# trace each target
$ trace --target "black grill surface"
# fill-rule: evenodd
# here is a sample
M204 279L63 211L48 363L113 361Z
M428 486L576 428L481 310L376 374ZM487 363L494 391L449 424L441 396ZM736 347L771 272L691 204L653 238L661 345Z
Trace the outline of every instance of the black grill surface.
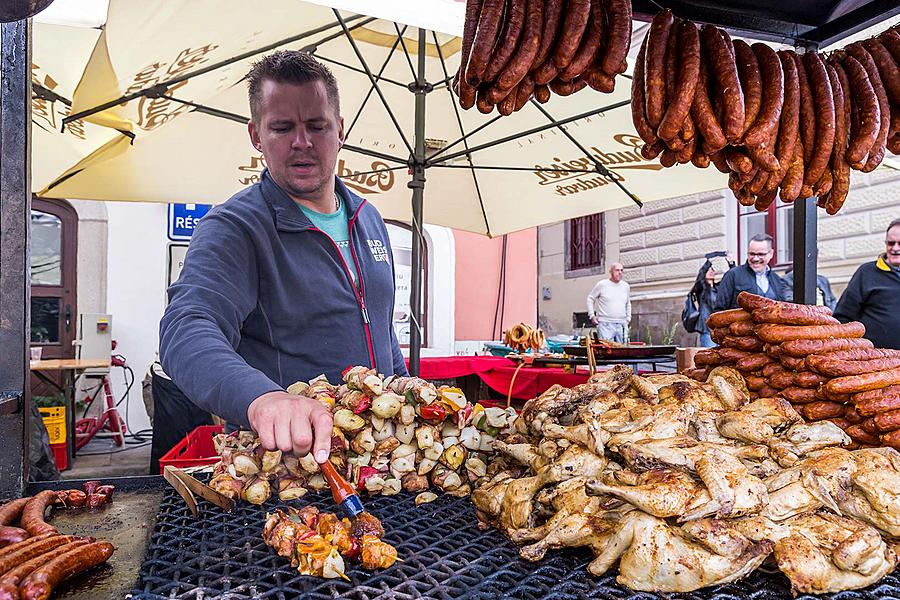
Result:
M266 512L281 504L274 498L261 507L240 503L230 515L201 500L201 518L194 521L181 498L172 490L166 492L146 557L131 597L145 599L294 599L409 599L413 598L456 599L619 599L640 600L652 598L722 600L791 598L788 580L779 573L759 570L743 581L687 594L659 595L632 591L615 583L615 572L598 579L589 575L585 567L592 557L587 549L552 551L539 564L519 560L516 547L495 530L479 530L470 499L441 496L434 502L416 507L413 494L364 499L367 509L381 519L386 529L385 540L396 546L402 561L383 571L368 572L347 560L349 582L302 576L262 541L261 534ZM900 581L895 573L869 589L811 598L866 600L900 597ZM327 512L337 509L328 494L308 495L294 505L312 504Z

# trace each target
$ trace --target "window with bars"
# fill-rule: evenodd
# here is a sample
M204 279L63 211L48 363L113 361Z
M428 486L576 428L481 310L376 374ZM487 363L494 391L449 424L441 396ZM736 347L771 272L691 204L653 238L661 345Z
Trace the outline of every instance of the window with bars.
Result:
M598 213L568 220L568 242L567 271L597 267L601 267L603 258L603 229L602 214Z

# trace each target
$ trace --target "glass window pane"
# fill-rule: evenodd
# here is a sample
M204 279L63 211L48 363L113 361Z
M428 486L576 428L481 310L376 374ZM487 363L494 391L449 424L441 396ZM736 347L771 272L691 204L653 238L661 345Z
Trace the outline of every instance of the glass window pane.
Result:
M767 213L759 213L754 211L752 214L748 214L740 216L740 238L743 244L739 249L739 263L744 263L747 259L747 245L752 237L758 234L772 233L766 231L767 219Z
M62 285L61 274L61 220L53 215L38 211L31 211L31 285Z
M60 298L32 297L31 302L31 343L48 344L59 343L60 321Z
M793 234L794 210L792 205L786 205L776 209L777 237L777 253L776 260L777 264L786 264L792 262L793 253L792 249L793 245Z

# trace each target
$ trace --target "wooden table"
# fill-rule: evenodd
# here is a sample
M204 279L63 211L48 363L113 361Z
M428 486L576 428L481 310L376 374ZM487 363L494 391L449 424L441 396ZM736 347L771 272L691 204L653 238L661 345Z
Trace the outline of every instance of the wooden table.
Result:
M43 382L62 391L65 401L67 423L66 446L69 469L73 464L75 445L75 410L74 385L77 374L89 369L109 367L111 362L107 359L93 359L89 360L75 359L48 359L30 362L30 370ZM63 383L61 387L43 373L57 371L63 375Z

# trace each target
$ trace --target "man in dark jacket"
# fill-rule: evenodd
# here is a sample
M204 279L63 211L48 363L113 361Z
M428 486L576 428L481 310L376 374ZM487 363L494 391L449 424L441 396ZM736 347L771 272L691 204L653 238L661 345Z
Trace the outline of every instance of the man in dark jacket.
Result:
M318 401L286 393L288 385L324 374L335 383L348 365L368 365L385 374L407 374L393 326L394 274L390 243L384 222L375 208L349 191L334 175L337 156L344 139L337 84L330 71L306 52L278 51L257 63L248 75L251 121L247 124L251 141L268 165L260 180L205 215L192 239L180 279L168 289L170 302L159 327L162 368L193 402L233 424L252 427L265 447L304 455L311 450L319 463L328 459L332 427L331 413Z
M858 268L838 302L834 315L840 322L860 321L866 326L866 336L877 348L900 349L900 219L895 219L888 227L886 235L886 251L874 261L862 265Z
M785 300L783 280L768 266L773 256L772 237L766 234L758 234L752 237L748 245L748 259L746 263L729 270L723 277L717 289L717 298L714 307L715 311L737 308L737 297L741 290L760 295L776 300Z

